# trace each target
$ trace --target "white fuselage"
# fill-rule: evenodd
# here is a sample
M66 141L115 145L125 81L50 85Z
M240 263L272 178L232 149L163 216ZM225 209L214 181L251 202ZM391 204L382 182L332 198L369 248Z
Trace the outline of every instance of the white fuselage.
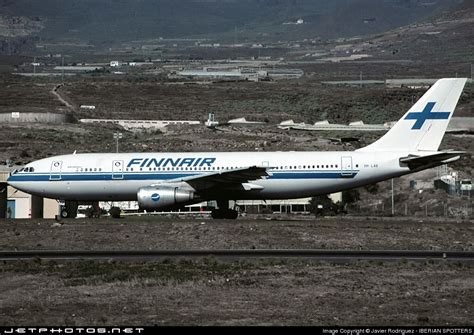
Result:
M30 163L22 171L11 174L8 183L16 188L35 195L62 200L95 201L136 200L138 188L145 187L192 176L214 174L236 169L254 166L268 168L269 177L251 181L252 185L259 186L249 190L234 191L224 190L217 194L219 198L232 200L245 199L275 199L298 198L335 192L377 182L410 173L409 168L400 165L399 158L411 154L407 152L344 152L245 152L169 153L139 153L75 154L51 157Z

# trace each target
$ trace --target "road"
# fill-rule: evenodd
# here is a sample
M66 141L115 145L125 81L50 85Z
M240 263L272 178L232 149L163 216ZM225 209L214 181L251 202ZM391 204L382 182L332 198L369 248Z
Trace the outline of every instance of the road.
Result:
M253 258L262 259L272 258L281 259L296 258L343 263L348 263L361 260L368 261L399 261L403 260L410 261L420 261L437 260L463 262L474 262L474 252L446 251L408 250L326 250L300 249L246 249L216 250L209 249L207 250L148 250L142 251L138 250L108 251L50 251L46 250L36 251L0 251L0 261L15 261L33 259L56 260L127 260L154 261L173 258L195 258L212 257L225 260L244 260Z

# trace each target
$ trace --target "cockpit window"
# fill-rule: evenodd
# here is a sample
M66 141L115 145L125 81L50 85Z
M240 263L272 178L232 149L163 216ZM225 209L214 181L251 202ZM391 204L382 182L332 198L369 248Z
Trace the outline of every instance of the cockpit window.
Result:
M19 169L13 171L12 174L14 174L24 172L34 172L34 168L32 167L28 167Z

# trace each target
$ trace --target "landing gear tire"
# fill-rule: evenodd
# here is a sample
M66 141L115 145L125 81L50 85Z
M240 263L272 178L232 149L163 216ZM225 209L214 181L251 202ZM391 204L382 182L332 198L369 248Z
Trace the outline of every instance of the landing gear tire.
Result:
M78 203L75 201L65 201L65 203L64 207L61 211L60 214L62 218L76 218L77 214L78 207Z
M236 210L228 209L213 209L211 213L211 217L214 219L237 219L238 217L238 213Z

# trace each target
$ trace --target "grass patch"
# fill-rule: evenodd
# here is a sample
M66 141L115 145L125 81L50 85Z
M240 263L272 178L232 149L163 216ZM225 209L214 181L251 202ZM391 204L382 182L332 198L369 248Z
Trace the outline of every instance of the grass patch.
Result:
M160 281L171 281L182 282L200 279L208 280L231 276L234 273L258 268L257 265L251 263L235 262L222 263L214 259L206 258L198 261L183 259L172 261L166 260L162 262L111 262L89 261L81 261L62 263L34 261L30 262L5 263L0 266L0 273L11 272L30 274L41 274L49 276L58 276L65 280L67 285L72 286L91 284L105 283L145 279L150 279Z

